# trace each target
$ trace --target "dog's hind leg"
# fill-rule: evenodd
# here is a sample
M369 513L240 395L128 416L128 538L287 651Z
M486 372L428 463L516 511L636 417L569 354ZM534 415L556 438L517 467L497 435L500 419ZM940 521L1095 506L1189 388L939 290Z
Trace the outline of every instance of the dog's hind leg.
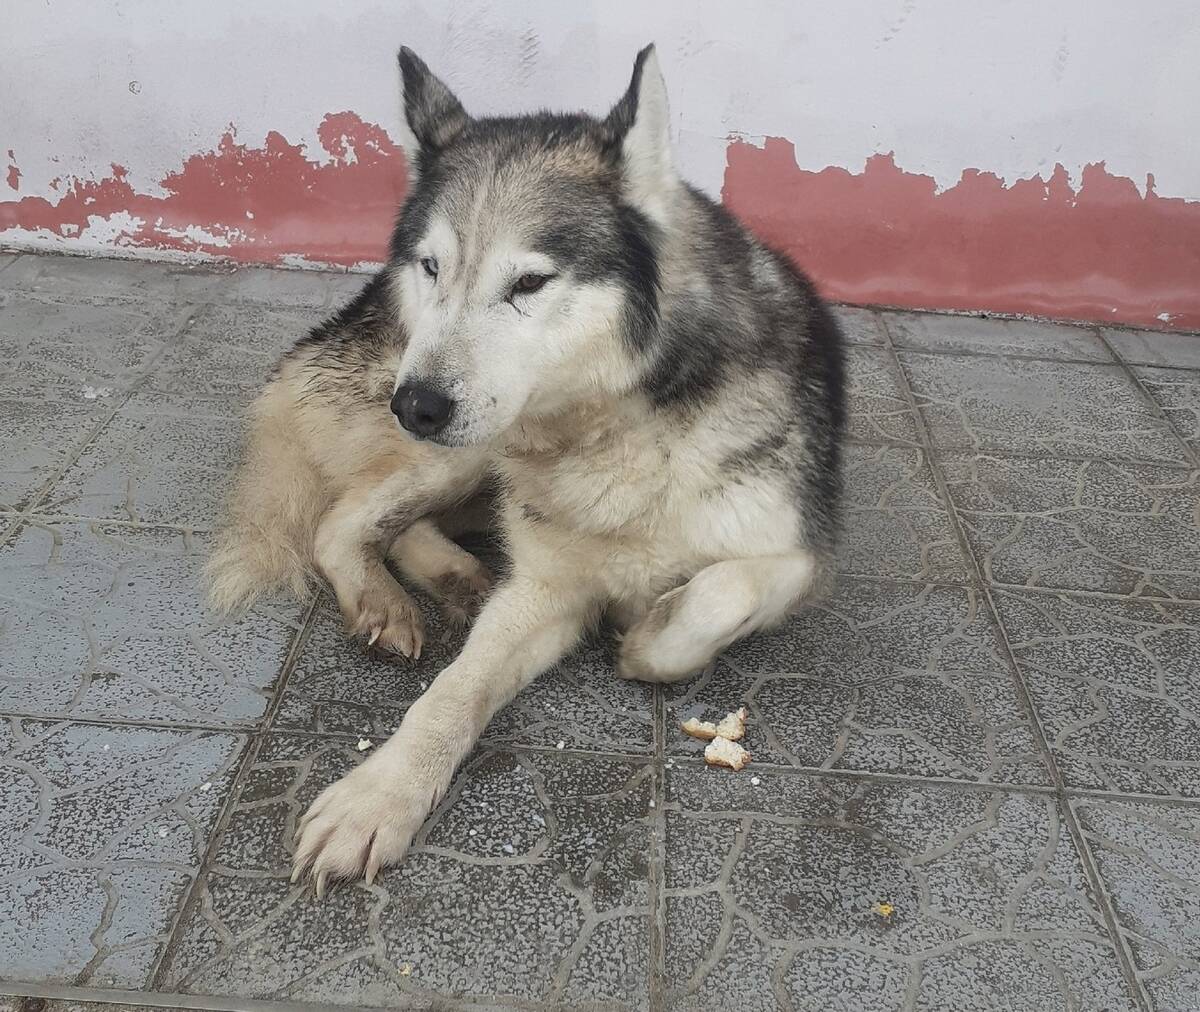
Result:
M478 611L491 586L491 576L487 568L480 560L448 538L431 519L419 520L395 538L388 549L387 557L403 575L427 591L437 599L445 615L454 625L465 625Z
M205 568L210 602L217 611L228 612L246 608L263 592L286 589L302 599L307 596L312 576L312 543L318 520L329 504L326 483L294 432L294 414L286 389L276 382L266 388L252 408L245 456L228 504L226 520Z
M821 565L811 552L799 551L780 555L721 561L705 568L685 584L661 596L642 619L622 637L617 670L619 677L659 682L677 681L701 671L722 649L751 632L777 623L809 596L820 581Z

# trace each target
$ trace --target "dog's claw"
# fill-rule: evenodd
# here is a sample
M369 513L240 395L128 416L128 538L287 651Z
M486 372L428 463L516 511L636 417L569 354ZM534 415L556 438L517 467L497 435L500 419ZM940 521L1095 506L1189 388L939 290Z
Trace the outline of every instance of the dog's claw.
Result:
M373 630L368 640L367 646L372 646L379 638L382 632L382 627L375 627Z
M317 899L323 899L325 895L327 878L329 873L326 871L322 871L317 875L315 890Z

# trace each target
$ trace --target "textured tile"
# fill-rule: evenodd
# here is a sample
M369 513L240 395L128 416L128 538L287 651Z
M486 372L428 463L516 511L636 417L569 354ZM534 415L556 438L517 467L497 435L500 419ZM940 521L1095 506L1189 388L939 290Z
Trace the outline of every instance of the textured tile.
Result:
M1041 784L1048 782L1011 669L1001 655L998 634L978 593L965 588L936 588L843 579L832 599L803 611L778 630L757 635L732 646L713 670L692 683L668 688L667 752L674 755L699 755L703 744L678 732L677 723L694 715L714 720L744 701L752 714L744 744L758 761L801 766Z
M628 1009L647 1007L649 817L652 784L648 766L605 760L486 751L470 760L400 866L389 870L371 887L343 884L320 902L307 889L289 884L290 842L297 817L317 792L360 759L351 743L296 736L272 736L252 771L168 973L173 986L185 992L340 1003L397 1005L420 998L426 1009L440 997L512 1001L561 1001L566 1008L607 1000Z
M918 443L918 436L915 419L910 409L901 378L892 361L890 353L885 349L851 345L847 350L848 402L848 433L852 438L869 441Z
M177 279L177 292L190 300L232 307L269 306L315 310L329 306L332 286L347 276L337 271L239 267L234 269L222 268L199 270Z
M1020 320L1010 320L963 315L892 313L884 316L895 347L934 352L974 352L1111 362L1112 358L1091 328Z
M38 715L204 722L254 722L261 716L299 619L299 605L261 606L246 617L220 625L206 612L199 583L204 543L178 534L78 523L27 526L0 550L0 710Z
M0 275L0 288L37 294L41 298L88 301L132 301L145 299L151 302L168 298L174 293L177 276L189 273L192 269L182 265L143 260L43 255L25 255Z
M966 579L966 568L945 506L941 501L922 449L895 446L873 447L851 443L845 450L846 482L846 512L838 569L846 573L909 579L960 582Z
M879 314L871 309L853 306L837 305L831 307L835 316L842 328L843 333L848 343L883 346L886 342L883 330L879 320Z
M939 461L970 544L987 579L1007 584L1200 599L1200 473L1115 462L1086 462L943 453Z
M1105 329L1102 333L1126 362L1146 365L1177 366L1200 369L1200 335L1152 331Z
M149 391L135 393L51 489L39 512L211 529L219 522L223 502L238 463L244 426L245 400L157 394Z
M146 389L171 393L244 396L256 393L266 381L282 353L322 320L321 313L265 308L256 305L232 306L222 304L202 307L196 310L181 333L168 347L147 380Z
M1115 908L1119 927L1132 952L1139 981L1149 995L1154 1012L1194 1012L1200 992L1200 921L1195 914L1200 907L1200 809L1086 800L1072 804Z
M35 397L70 402L105 401L129 389L179 327L184 313L167 303L157 303L149 307L133 303L105 303L97 304L48 301L11 293L0 293L0 396Z
M1176 463L1187 462L1183 447L1120 366L902 352L900 356L935 445L950 448L1127 458Z
M915 785L884 785L763 773L754 785L748 775L691 769L669 771L666 848L666 970L668 1006L675 1009L933 1010L1002 1009L1014 1012L1134 1009L1094 897L1054 799ZM880 903L893 907L888 917L877 912Z
M1150 393L1167 414L1175 428L1193 450L1200 453L1200 371L1139 367L1134 367L1134 371ZM1200 337L1195 340L1200 345Z
M457 655L466 634L448 630L436 609L420 598L426 622L426 642L419 662L390 661L367 655L360 644L347 640L335 607L323 605L287 685L274 726L280 729L384 737L396 729L407 709L433 679ZM526 689L493 720L485 734L489 741L552 747L562 740L567 747L647 754L652 751L652 692L648 686L615 678L612 652L607 643L589 643Z
M49 400L0 398L0 503L11 508L24 508L31 499L73 456L107 415L110 409L105 400L62 403Z
M63 724L9 718L0 722L0 809L5 827L0 849L0 978L38 983L72 983L124 987L144 986L187 886L196 872L243 741L230 735L160 729Z
M1068 783L1080 787L1200 797L1200 618L1200 607L1005 591L996 595L996 604L1018 664L1022 670L1056 760Z

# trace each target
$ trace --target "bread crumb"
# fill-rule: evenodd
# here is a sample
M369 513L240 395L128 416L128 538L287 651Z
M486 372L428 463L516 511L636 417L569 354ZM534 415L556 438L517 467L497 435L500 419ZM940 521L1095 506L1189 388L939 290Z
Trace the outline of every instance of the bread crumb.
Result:
M364 752L374 746L371 740L364 738L360 738L357 744L357 751Z
M565 750L565 741L560 739L555 746L557 750Z
M406 977L411 976L413 969L411 964L406 962L400 966L398 971L401 976Z
M738 710L730 713L717 724L716 729L717 735L731 741L737 741L744 737L745 731L745 720L748 714L744 706Z
M751 760L751 754L740 745L723 737L717 736L706 747L704 751L705 762L710 765L726 767L738 771L742 770Z
M752 776L750 781L752 785L757 786L762 782L758 776Z
M877 903L871 908L873 912L886 919L891 917L895 910L894 904L885 903Z
M682 731L690 736L701 740L710 741L717 736L717 728L714 723L697 719L693 717L684 722L680 725Z

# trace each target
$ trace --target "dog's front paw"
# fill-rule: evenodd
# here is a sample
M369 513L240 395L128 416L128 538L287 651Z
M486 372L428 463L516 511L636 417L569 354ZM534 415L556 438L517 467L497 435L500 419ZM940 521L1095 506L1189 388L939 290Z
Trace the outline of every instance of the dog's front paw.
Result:
M401 860L436 800L433 789L421 796L420 778L397 775L395 771L375 770L368 762L323 791L311 805L297 829L291 881L295 883L307 875L315 884L317 897L323 897L328 880L364 878L370 885L380 870Z
M415 602L399 585L392 587L376 587L364 592L359 596L353 607L345 610L346 625L350 634L366 638L367 646L373 650L396 654L415 659L420 658L424 637L424 620Z

